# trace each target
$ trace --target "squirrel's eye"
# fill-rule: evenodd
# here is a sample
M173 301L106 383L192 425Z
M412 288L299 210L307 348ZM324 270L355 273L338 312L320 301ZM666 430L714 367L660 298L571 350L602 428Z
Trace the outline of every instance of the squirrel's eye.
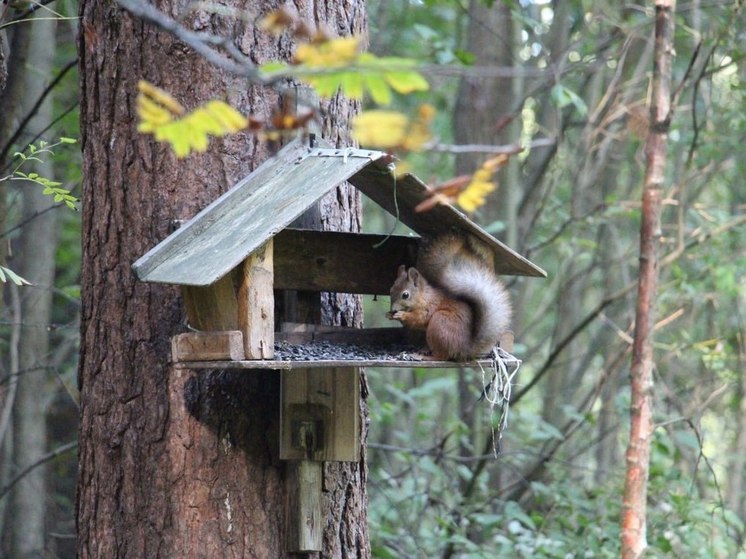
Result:
M405 299L403 300L409 299L410 295L411 294L407 291L403 291L401 294L401 299Z

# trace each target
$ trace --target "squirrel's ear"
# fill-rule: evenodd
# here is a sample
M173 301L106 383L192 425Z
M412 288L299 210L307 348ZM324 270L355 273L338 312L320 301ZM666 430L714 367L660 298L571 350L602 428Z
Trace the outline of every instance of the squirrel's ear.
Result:
M416 268L413 267L409 269L408 273L408 277L410 281L412 281L416 286L420 279L420 274Z
M397 277L404 275L406 275L406 266L404 265L400 265L398 268L397 273Z

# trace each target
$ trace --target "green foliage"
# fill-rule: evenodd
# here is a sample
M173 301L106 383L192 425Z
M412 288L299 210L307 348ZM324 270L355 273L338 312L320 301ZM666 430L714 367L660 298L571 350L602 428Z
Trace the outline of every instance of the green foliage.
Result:
M296 76L314 87L321 97L332 97L339 89L349 98L362 99L367 93L375 104L386 105L391 103L394 92L405 94L429 89L428 82L416 68L416 60L397 57L378 57L370 53L361 53L347 65L339 68L305 64L291 65L279 62L265 63L261 68L265 78L272 79L278 76Z
M19 161L17 165L11 172L9 176L0 179L1 180L26 180L42 186L44 194L52 197L56 203L63 203L71 209L77 211L77 198L71 194L70 190L62 187L62 183L45 178L34 172L25 173L20 170L23 166L31 162L43 162L42 157L55 155L53 148L63 145L76 144L77 140L62 136L57 142L49 144L41 139L37 144L29 144L26 149L28 153L20 152L14 152L14 158Z
M517 90L524 142L560 130L557 148L528 151L507 187L519 201L518 224L490 216L497 229L517 227L517 249L549 271L549 281L509 280L516 302L516 353L525 360L518 377L516 391L539 373L559 342L608 297L616 295L556 357L547 375L512 408L500 458L489 458L489 410L458 395L458 385L443 378L427 379L419 372L371 372L370 518L375 557L618 557L625 439L629 412L629 342L633 329L641 188L644 176L648 81L652 62L646 51L651 14L617 6L578 2L543 4L510 2L521 36L514 57L524 69L549 70L542 78L499 82ZM739 418L746 283L746 229L743 225L745 159L741 156L746 129L743 45L734 29L744 28L743 10L730 6L698 10L696 27L689 11L678 11L674 81L682 87L670 134L661 223L661 277L656 311L655 394L655 431L651 460L646 557L673 559L681 557L746 558L746 531L738 511L728 509L730 480ZM466 46L466 3L433 0L428 2L371 3L371 44L377 53L412 52L429 61L456 60L453 54ZM433 134L444 142L451 142L454 83L443 79L427 95L439 110ZM420 176L442 178L451 172L454 158L426 152L408 158ZM469 372L465 377L471 392L478 395L480 380ZM700 54L685 82L685 71L701 38ZM566 19L558 26L552 18L560 11ZM484 115L492 123L500 115ZM558 34L567 41L554 44Z

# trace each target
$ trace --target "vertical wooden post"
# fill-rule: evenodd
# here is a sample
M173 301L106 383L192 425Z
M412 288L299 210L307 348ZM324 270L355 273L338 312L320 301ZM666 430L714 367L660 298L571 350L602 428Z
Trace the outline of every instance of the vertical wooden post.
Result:
M287 551L296 553L322 550L320 519L322 461L358 461L360 456L360 412L359 408L360 388L359 368L310 368L283 371L281 385L280 458L288 461L288 474L287 483L288 499L286 515L287 537Z
M322 478L322 463L304 460L288 462L286 522L287 530L287 551L291 553L305 553L317 551L322 551L321 500Z
M359 368L315 368L283 371L281 384L280 459L288 460L341 461L359 461L360 451L360 412L359 408L360 388Z
M237 297L238 301L238 321L239 329L243 332L244 348L246 359L271 359L274 354L274 307L273 284L273 242L271 238L267 243L250 255L243 263L238 281Z

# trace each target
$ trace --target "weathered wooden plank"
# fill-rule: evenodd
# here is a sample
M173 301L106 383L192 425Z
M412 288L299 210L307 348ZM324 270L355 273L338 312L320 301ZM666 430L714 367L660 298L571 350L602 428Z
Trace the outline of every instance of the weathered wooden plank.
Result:
M359 404L360 390L359 369L349 367L309 368L283 372L281 381L280 460L358 461L360 449L360 419Z
M546 277L546 272L493 237L451 205L439 205L428 211L417 213L413 209L428 196L428 187L415 176L408 174L395 180L387 171L386 166L380 162L372 162L347 180L366 195L393 215L397 216L406 225L421 235L433 235L453 228L467 231L485 242L496 253L496 271L501 274ZM396 191L397 200L393 200Z
M142 281L160 282L187 285L207 285L226 275L251 253L285 227L328 192L371 161L385 155L380 152L365 150L345 150L325 151L328 145L314 151L298 140L284 148L143 256L132 266Z
M287 360L276 360L212 361L181 362L174 365L178 368L193 369L243 369L247 370L258 369L284 371L301 369L363 367L398 368L435 368L440 369L485 368L490 366L491 361L487 359L465 362L437 361L423 361L391 358L393 359L367 359L295 361ZM521 362L516 357L503 359L509 370L514 370Z
M287 468L286 541L287 553L308 553L316 551L322 551L322 538L323 530L321 512L322 466L321 462L303 461L293 461L288 463Z
M419 240L415 237L290 229L285 229L275 236L275 289L282 289L387 295L395 279L397 269L400 264L415 265Z
M182 293L189 325L196 330L211 331L238 330L237 301L234 285L233 274L228 274L211 285L207 286L182 286Z
M227 360L240 361L245 359L243 344L243 334L237 330L216 332L192 332L179 334L172 337L172 362L193 361L222 361Z
M274 305L273 282L273 242L271 238L270 240L247 257L240 269L237 294L239 329L243 332L244 350L247 359L271 359L274 354Z

